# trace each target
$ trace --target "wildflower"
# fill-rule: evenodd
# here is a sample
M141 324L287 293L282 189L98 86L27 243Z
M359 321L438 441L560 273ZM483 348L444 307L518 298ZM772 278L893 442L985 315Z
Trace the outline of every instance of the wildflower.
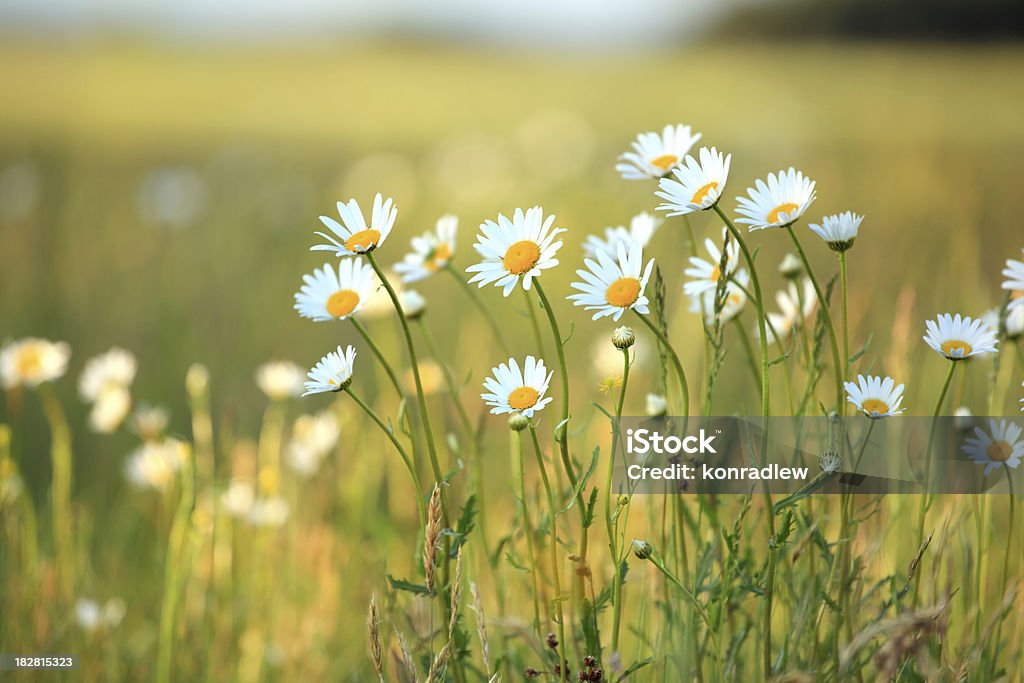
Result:
M410 320L418 319L425 312L426 304L425 298L415 290L405 290L399 296L400 305L404 316Z
M848 211L843 213L824 217L821 225L813 224L809 225L810 229L822 238L831 250L837 252L844 252L852 247L857 236L863 217Z
M97 600L90 598L79 598L74 605L75 618L78 624L84 631L91 632L103 627L116 628L122 621L126 610L124 602L118 598L112 598L101 605Z
M597 310L592 319L611 316L617 321L626 310L633 309L642 314L649 313L648 300L643 293L653 269L653 258L644 268L642 246L633 243L628 251L620 243L617 263L603 252L599 252L597 261L586 259L585 263L589 270L577 270L577 274L585 282L574 282L571 286L581 292L566 297L586 310Z
M984 475L987 475L1004 464L1011 468L1017 468L1024 454L1024 440L1021 439L1022 431L1021 427L1015 423L990 418L988 433L979 427L975 427L973 436L967 438L961 448L973 462L985 465Z
M974 320L967 316L942 314L937 317L937 321L926 321L927 334L923 338L930 347L950 360L957 361L976 355L997 352L997 343L996 332L979 320Z
M301 395L303 386L303 372L301 367L291 361L271 361L260 366L257 370L255 379L258 386L268 398L278 401Z
M607 227L603 238L596 235L591 235L587 237L583 245L584 252L587 257L596 258L598 252L602 251L612 258L617 256L619 243L625 244L628 248L630 244L637 243L644 247L649 244L654 234L661 225L661 221L650 214L643 212L631 218L629 229L623 226Z
M749 197L738 197L739 207L736 211L743 217L736 220L736 223L749 225L751 231L768 228L785 227L795 222L807 209L816 197L814 189L816 183L791 167L788 171L781 171L768 175L767 181L757 180L754 188L747 189Z
M1014 340L1024 336L1024 306L1010 306L1005 312L1005 320L1002 320L1003 311L1000 309L990 309L979 317L989 328L1004 333L1007 339ZM1003 324L1005 329L1000 329Z
M507 364L502 364L492 369L492 375L485 380L483 385L488 392L480 395L491 408L491 414L499 414L519 412L529 419L554 399L545 395L553 373L547 371L543 360L530 355L526 357L522 370L514 358L510 358Z
M275 495L256 499L248 511L247 519L252 526L259 527L280 527L287 521L290 511L290 506L284 498Z
M79 379L79 393L84 400L93 404L89 419L92 430L102 433L111 433L122 423L130 410L131 398L128 390L136 374L136 361L134 356L129 352L119 348L113 348L107 352L88 360Z
M654 551L653 545L645 541L637 539L632 540L632 549L634 554L638 559L645 560L651 557Z
M635 342L635 335L632 329L627 326L622 326L617 328L613 331L612 338L613 345L620 350L624 350L632 347Z
M131 407L131 394L125 387L113 386L103 391L93 405L89 415L89 424L91 429L97 433L108 434L114 432L122 423L130 411Z
M301 395L306 396L311 394L340 391L346 388L351 382L356 351L354 347L350 345L343 351L339 344L336 351L329 352L313 367L307 375L309 379L305 383L305 392Z
M143 404L136 409L132 417L132 426L137 435L145 441L158 439L165 431L169 422L169 412L164 408L151 406Z
M1024 307L1024 261L1009 259L1006 262L1006 267L1002 272L1003 276L1008 279L1002 283L1002 288L1011 291L1011 300L1010 307L1013 309Z
M295 420L287 450L287 462L295 472L308 477L316 473L323 459L335 446L340 436L341 430L336 417L331 411L324 411L316 415L302 415Z
M160 491L165 490L188 456L188 446L183 442L170 437L157 441L147 441L130 454L125 464L125 475L132 484L142 488L148 488Z
M700 133L693 134L689 125L666 125L661 134L654 132L640 133L631 145L633 151L622 154L616 168L623 178L629 180L665 177L680 163L700 137Z
M508 420L508 426L512 431L521 432L529 426L529 420L526 416L519 412L513 412Z
M839 471L842 465L842 457L839 452L832 450L828 450L818 455L819 466L822 471L827 474L831 474Z
M443 215L437 222L434 230L412 238L411 243L412 251L404 256L403 260L393 266L403 282L410 283L423 280L449 264L455 252L455 242L459 219L453 215Z
M377 286L377 280L373 270L369 265L354 259L343 259L338 265L336 274L330 263L324 264L323 269L315 269L312 275L303 275L304 286L294 296L295 302L294 307L301 316L317 321L343 320L357 313L372 296Z
M555 237L566 230L552 227L554 216L544 217L542 207L533 207L525 212L517 208L511 220L499 214L497 222L488 220L481 225L481 232L474 247L483 258L482 262L469 266L465 271L476 273L468 282L479 282L479 288L492 283L503 288L503 296L509 296L522 277L524 290L530 290L532 278L539 277L542 271L558 265L555 255L562 244L561 240L555 241Z
M723 274L721 270L722 252L713 240L706 238L704 244L710 258L710 262L694 255L689 258L691 266L684 271L685 275L692 279L684 284L684 292L691 297L695 297L705 292L715 290ZM739 260L739 244L734 240L729 240L727 230L722 228L723 242L728 240L726 250L726 277L732 274L735 270Z
M802 286L802 291L798 290L796 284L791 282L786 291L776 292L776 301L782 312L771 312L767 314L770 325L767 331L769 342L774 342L777 338L784 339L802 323L806 323L817 307L817 299L813 284L809 279L805 279Z
M798 278L803 272L803 265L801 260L794 254L789 252L783 258L778 267L778 273L787 279L792 280Z
M227 489L221 496L221 504L229 516L236 518L246 518L255 500L255 492L253 487L250 483L238 480L232 480Z
M959 406L954 412L954 427L960 431L966 431L971 429L974 425L974 418L971 410L965 406Z
M668 406L666 397L658 394L648 393L645 399L645 413L651 417L660 417L666 415Z
M856 382L845 382L845 387L847 394L847 400L872 419L878 419L903 414L901 406L903 399L904 384L896 386L894 380L890 377L864 376L859 374Z
M672 170L672 177L664 177L659 182L659 189L655 194L667 201L656 208L668 212L668 216L683 215L712 208L719 201L725 188L732 155L724 156L713 147L699 149L699 162L693 156L687 155L684 164Z
M321 250L334 251L338 257L342 257L360 254L375 250L384 243L393 228L397 215L397 210L391 198L384 200L379 192L375 197L369 227L365 221L364 216L356 200L352 199L346 204L338 201L337 208L341 219L341 223L327 216L321 216L320 220L336 237L318 231L315 234L327 240L328 244L320 244L313 246L310 250Z
M750 276L746 270L741 268L729 279L725 286L724 302L718 316L720 323L728 323L740 314L747 301L746 289L749 285ZM691 296L690 312L703 313L706 321L710 325L715 322L715 311L717 288L706 290L698 296Z
M40 384L58 379L65 374L70 353L70 346L65 342L54 342L37 338L26 338L19 341L9 343L0 350L0 384L5 390L21 386L34 387Z

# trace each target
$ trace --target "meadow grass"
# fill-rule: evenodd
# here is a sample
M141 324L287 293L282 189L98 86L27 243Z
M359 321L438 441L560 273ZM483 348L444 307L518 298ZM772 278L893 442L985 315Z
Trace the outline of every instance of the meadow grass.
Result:
M139 356L134 399L171 408L170 433L192 444L189 464L165 491L139 491L124 481L123 461L140 439L129 432L91 434L71 376L50 387L69 419L74 470L69 544L51 518L49 397L29 391L7 392L0 415L0 475L25 481L24 494L2 496L0 652L77 652L89 680L373 680L446 675L452 680L520 679L530 666L550 677L556 648L577 672L592 655L609 674L643 662L634 680L758 680L770 672L788 680L886 678L918 680L1023 676L1019 599L1021 538L1005 536L1011 520L1009 497L939 496L925 519L929 548L918 554L918 497L827 497L770 516L761 497L619 499L604 488L588 518L589 491L603 485L613 430L604 414L643 414L647 392L677 396L672 372L664 389L656 335L634 318L636 359L619 394L623 356L611 346L611 322L595 323L565 301L584 237L654 207L653 184L621 181L612 163L637 132L684 120L734 157L723 210L756 178L793 164L817 180L819 197L806 219L850 209L868 216L848 259L848 349L868 348L850 370L890 374L908 385L910 414L930 415L947 367L920 341L924 320L949 309L975 315L1002 303L999 269L1020 247L1018 170L1024 135L1017 120L1024 96L1011 87L1024 62L1019 48L707 45L668 55L586 56L470 51L404 44L216 49L113 43L40 46L10 42L0 47L0 168L27 168L37 196L28 212L0 214L0 339L37 335L71 342L73 377L85 358L117 344ZM428 300L427 314L406 332L420 357L446 366L435 378L409 375L408 344L394 315L362 323L406 383L404 403L352 325L304 322L290 307L301 276L326 259L306 251L335 200L356 197L364 203L379 190L401 206L397 228L375 258L386 268L444 211L460 216L456 272L475 262L470 240L481 220L539 203L568 229L559 267L543 276L550 308L485 289L479 293L504 337L498 342L471 298L444 272L416 286ZM271 413L252 378L260 362L283 357L307 366L341 342L361 349L352 390L383 418L375 425L347 395L281 404L284 435L299 414L331 409L341 423L342 439L313 478L264 474ZM673 217L652 243L664 279L666 327L690 384L691 414L759 414L761 398L738 333L709 341L681 290L692 235ZM556 401L525 431L513 433L476 398L487 370L508 358L501 345L518 358L545 350ZM1015 414L1024 364L1006 341L998 363L972 359L951 385L945 412L964 404L979 414ZM246 479L289 500L291 512L282 528L260 528L229 517L215 501L231 479ZM438 472L452 481L443 494L450 527L425 547L422 520L396 440L409 446L427 504ZM774 267L794 245L783 232L747 234L768 303L785 282ZM124 599L127 611L119 625L83 631L74 621L73 597ZM790 413L784 381L799 398L809 373L798 355L771 369L771 413ZM795 227L822 286L839 274L839 263L803 222ZM835 404L829 333L806 326L822 368L813 398ZM163 205L167 169L193 189L168 201L195 205L183 216ZM722 222L710 212L691 217L692 234L718 239ZM577 497L570 483L586 470L596 445L601 465ZM546 311L568 340L562 374ZM554 438L567 392L572 418L564 442ZM430 414L433 436L421 437L417 394ZM184 381L197 360L209 368L208 382ZM600 347L611 350L612 370L594 363ZM633 554L632 538L651 542L651 553ZM750 333L757 318L749 305L740 323ZM440 571L427 583L427 556ZM770 583L774 608L763 610ZM838 284L831 313L839 320ZM472 494L478 511L463 514Z

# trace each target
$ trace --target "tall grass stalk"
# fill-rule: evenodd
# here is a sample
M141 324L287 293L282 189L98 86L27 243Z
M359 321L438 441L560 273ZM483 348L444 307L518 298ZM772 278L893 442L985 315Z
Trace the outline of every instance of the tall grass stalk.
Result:
M190 564L184 555L184 547L195 499L194 458L192 453L187 453L183 459L180 475L180 495L168 536L164 567L164 583L160 614L158 636L158 646L155 679L157 683L167 683L171 682L172 655L177 608L186 576Z
M1008 590L1011 553L1016 539L1014 535L1014 527L1016 503L1014 499L1013 478L1008 464L1004 461L1002 468L1006 476L1008 491L1007 501L1008 505L1008 520L1005 540L1004 558L1000 588L1001 597ZM1004 609L1000 611L992 644L996 653L1002 651L1001 642L1002 627L1009 611ZM991 676L995 677L998 659L997 655L993 655Z
M51 383L44 383L37 389L51 433L51 450L52 478L51 489L52 519L59 593L66 606L70 604L75 586L75 569L72 520L70 507L73 471L71 431L61 404Z
M444 268L458 283L485 318L495 340L506 355L512 355L507 340L489 306L483 301L478 288L468 283L454 267L450 261Z

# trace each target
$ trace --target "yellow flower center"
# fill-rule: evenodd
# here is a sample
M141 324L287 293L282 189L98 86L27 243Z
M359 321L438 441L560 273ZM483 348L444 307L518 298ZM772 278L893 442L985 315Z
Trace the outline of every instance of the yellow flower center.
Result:
M452 253L450 246L446 243L442 243L435 248L428 258L426 265L426 269L433 271L443 266L451 259Z
M779 205L768 213L768 223L773 224L779 222L781 214L785 213L787 215L787 219L791 219L793 212L799 208L797 204L791 203L784 203Z
M539 398L539 394L533 387L527 386L523 386L516 389L509 394L508 400L509 406L515 410L524 410L533 407L537 402Z
M947 357L954 357L954 351L962 351L962 355L958 353L956 357L965 357L970 355L972 351L971 345L963 341L955 340L951 340L942 344L941 348Z
M987 452L989 459L994 462L1006 462L1012 453L1012 449L1009 443L1005 441L995 441L989 445Z
M717 282L721 276L721 272L719 264L715 264L711 273L710 278L713 281Z
M540 258L540 247L534 242L530 240L522 240L509 247L503 259L503 264L506 270L511 273L517 275L521 275L528 272L536 265Z
M663 171L667 171L677 164L679 160L677 156L669 154L666 154L651 160L650 163L654 166L663 170Z
M1013 290L1010 295L1012 300L1024 299L1024 289L1019 290Z
M380 231L370 228L352 234L345 242L345 247L351 252L368 251L376 246L381 236Z
M862 404L862 409L869 414L876 413L881 414L885 414L889 412L889 406L883 401L876 399L867 399Z
M37 347L33 346L29 346L21 349L17 357L16 362L18 373L21 377L30 378L39 374L42 370L42 355Z
M336 292L329 297L326 303L326 308L329 314L337 318L341 318L350 315L359 303L360 299L359 294L352 290L343 289Z
M696 204L700 204L704 199L712 190L716 190L718 188L718 184L715 180L698 189L691 198L691 203Z
M738 292L731 292L727 297L727 304L738 305L742 302L742 295Z
M606 302L611 305L622 308L626 308L634 304L638 299L640 292L640 282L635 278L627 277L625 278L620 278L610 285L606 291Z

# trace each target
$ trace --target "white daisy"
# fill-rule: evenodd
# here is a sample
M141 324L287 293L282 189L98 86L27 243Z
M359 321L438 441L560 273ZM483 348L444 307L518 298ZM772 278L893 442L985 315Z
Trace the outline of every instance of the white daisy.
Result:
M814 313L818 304L816 293L812 282L808 278L803 281L800 291L793 281L789 283L787 290L776 292L776 300L781 312L768 312L767 317L770 324L767 329L768 341L773 344L776 340L776 335L781 339L788 337L793 330L799 327L801 322L806 323Z
M706 260L692 255L689 259L691 266L684 271L685 275L692 279L684 284L684 291L688 296L696 297L707 291L714 291L717 287L722 274L720 267L722 259L722 252L712 239L706 238L704 244L711 260ZM722 232L722 241L728 240L726 267L726 277L734 271L739 261L739 246L736 240L729 238L727 229L723 227Z
M615 166L624 179L644 179L664 177L676 166L680 163L693 146L701 137L700 133L692 133L690 126L680 124L674 126L666 125L661 134L654 132L641 133L631 144L633 151L624 153L618 158L622 161Z
M165 490L188 456L188 447L185 443L173 438L166 438L158 441L147 441L130 454L125 464L125 474L129 481L137 486L157 490Z
M569 295L567 299L589 311L595 311L594 320L611 315L617 322L626 310L633 309L642 314L649 313L648 299L644 294L654 263L653 258L643 265L643 247L633 242L628 251L625 245L619 243L617 263L603 251L597 253L597 260L585 259L588 270L581 269L576 272L585 282L575 282L570 285L581 293Z
M294 308L304 317L317 321L343 320L358 312L372 296L377 286L376 276L371 266L355 259L344 259L339 262L336 274L330 263L325 263L322 269L315 269L312 275L303 275L304 284L294 296L295 300Z
M699 163L693 156L687 155L684 164L672 171L673 178L662 178L659 182L659 190L654 193L667 201L656 208L668 212L668 216L683 215L709 209L718 202L725 188L731 161L731 155L725 156L714 147L710 149L702 147L699 151Z
M404 290L399 296L399 302L404 316L408 319L413 320L418 318L424 313L427 304L426 300L418 291L411 290Z
M290 512L289 503L281 496L269 496L268 497L258 498L253 502L248 512L248 520L251 525L256 527L271 528L282 527L287 520Z
M787 171L780 171L776 174L769 174L766 182L758 178L754 188L747 189L749 197L739 197L737 211L743 218L736 219L736 223L749 225L751 231L768 228L788 226L797 220L807 209L816 197L814 189L816 183L792 167Z
M117 388L126 388L131 385L136 374L137 366L135 357L128 351L115 347L104 353L88 360L79 379L79 392L84 401L94 402L98 400L104 391Z
M279 401L298 396L302 393L303 385L303 368L290 361L271 361L262 365L257 369L255 379L258 386L268 398Z
M410 283L424 279L446 266L455 254L455 242L458 224L458 218L453 215L446 215L438 219L434 230L412 238L411 242L412 252L405 255L403 261L394 265L394 270L399 273L403 282Z
M996 332L979 320L975 320L967 316L942 314L937 317L937 321L926 321L927 334L923 338L930 347L950 360L956 361L976 355L997 352L996 346L998 342Z
M8 344L0 350L0 384L5 390L21 386L35 387L42 383L58 379L65 374L70 353L70 346L65 342L54 342L37 338L27 338Z
M843 213L824 217L821 225L809 224L810 229L822 238L832 251L843 252L852 247L857 236L863 217L848 211Z
M92 406L89 416L89 424L91 429L97 433L108 434L113 433L124 421L131 409L131 395L127 388L120 386L111 386L104 389Z
M561 240L555 241L555 237L566 230L552 227L555 216L544 217L542 207L533 207L524 213L521 208L516 210L511 220L499 214L497 222L488 220L480 226L481 230L474 247L483 258L483 262L467 267L466 272L476 273L468 282L479 282L479 288L492 283L503 288L503 296L509 296L522 276L524 289L529 291L532 278L540 276L542 270L558 266L558 260L554 256L562 244Z
M979 427L975 427L973 436L967 438L962 446L963 450L973 462L986 465L984 472L986 476L1004 464L1014 469L1018 467L1024 454L1024 442L1021 438L1022 428L1015 423L989 418L990 431L986 432Z
M221 495L221 504L229 516L236 518L243 518L247 516L255 500L255 491L253 486L248 482L237 480L232 480L226 490Z
M1002 283L1002 288L1011 291L1011 301L1010 305L1011 309L1024 308L1024 261L1012 259L1008 259L1006 263L1006 267L1001 273L1008 279Z
M340 391L346 388L351 382L356 350L351 344L344 349L339 345L336 351L329 352L308 373L309 380L305 382L305 392L303 396L319 393Z
M866 376L858 375L857 382L844 382L848 402L852 403L868 417L874 419L878 419L902 414L904 410L900 408L903 400L904 384L896 386L894 380L890 377Z
M144 440L153 440L159 438L165 431L169 423L170 416L167 409L144 404L137 407L132 417L131 425L138 436Z
M507 364L502 364L492 369L492 375L485 380L483 385L487 392L480 395L491 408L491 414L520 413L530 418L554 399L545 395L553 373L547 371L543 361L531 355L526 357L522 371L514 358L510 358Z
M607 227L604 232L604 237L593 235L588 236L582 246L587 257L596 258L597 251L603 251L614 259L617 255L619 243L629 244L635 242L644 247L648 246L654 234L663 222L647 212L642 212L632 218L628 230L625 226Z
M1007 338L1013 340L1018 338L1024 335L1024 306L1011 307L1006 311L1005 324L1005 333ZM987 311L979 317L988 327L1000 332L1002 310L995 308Z
M348 203L338 202L337 206L341 219L341 223L327 216L321 216L320 220L336 237L320 232L314 233L327 240L328 244L314 245L310 250L322 250L333 251L340 257L349 256L372 251L382 245L392 230L398 212L391 198L384 200L379 193L375 197L370 223L368 227L357 201L352 198Z
M746 292L750 279L749 273L744 269L739 269L729 280L725 286L725 299L719 314L720 321L724 324L733 320L742 311L748 300ZM706 322L710 325L714 323L715 296L717 292L717 288L705 290L698 296L691 296L691 312L702 313L705 317Z
M302 475L308 477L316 473L322 461L336 445L341 433L341 428L333 412L325 411L315 415L303 415L295 419L287 449L287 461L293 470Z

